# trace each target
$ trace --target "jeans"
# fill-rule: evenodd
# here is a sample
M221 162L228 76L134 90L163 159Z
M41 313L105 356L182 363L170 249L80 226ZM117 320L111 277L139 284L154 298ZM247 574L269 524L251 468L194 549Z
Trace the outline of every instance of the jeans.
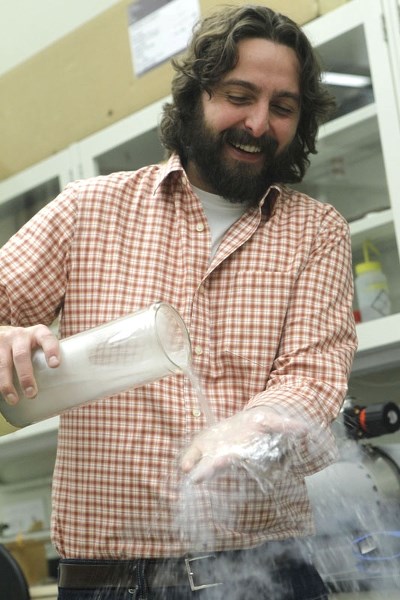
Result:
M231 574L222 585L201 590L191 591L189 584L165 588L160 587L149 589L145 575L146 570L145 565L146 561L138 561L143 567L141 576L138 576L137 585L133 588L73 589L59 588L58 600L265 600L328 600L328 594L325 586L317 571L309 562L289 560L287 564L271 569L266 559L263 566L258 560L255 566L253 560L247 564L240 563L240 568L234 563L230 565L232 569Z

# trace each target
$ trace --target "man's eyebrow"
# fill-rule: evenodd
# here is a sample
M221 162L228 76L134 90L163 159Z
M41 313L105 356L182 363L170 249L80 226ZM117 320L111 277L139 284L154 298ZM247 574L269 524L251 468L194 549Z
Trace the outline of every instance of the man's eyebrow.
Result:
M231 78L233 79L227 79L217 84L217 87L224 88L231 86L237 86L246 89L255 93L259 93L261 90L258 86L246 80ZM300 94L286 90L282 90L277 92L273 97L280 98L286 98L294 100L298 104L300 104Z
M246 80L231 78L233 79L227 79L219 83L219 86L224 88L233 85L239 86L254 92L259 92L260 88L254 84Z

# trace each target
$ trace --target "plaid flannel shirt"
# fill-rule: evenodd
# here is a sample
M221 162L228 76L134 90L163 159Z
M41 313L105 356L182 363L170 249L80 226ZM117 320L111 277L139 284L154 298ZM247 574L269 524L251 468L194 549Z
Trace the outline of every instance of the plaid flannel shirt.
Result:
M214 258L210 261L210 232L201 204L192 190L178 158L174 155L167 163L72 183L29 222L0 250L0 318L3 323L26 326L41 322L49 325L61 309L60 336L68 336L159 301L169 302L180 312L190 332L193 349L193 365L215 417L219 420L259 404L275 406L306 417L323 431L338 414L345 394L356 342L352 308L351 251L348 226L334 208L283 186L272 186L258 206L249 210L228 230ZM301 452L295 467L265 492L244 470L233 471L190 490L177 469L180 454L195 432L207 425L190 382L182 374L124 393L61 415L56 465L53 481L52 529L54 542L62 558L120 558L180 555L196 548L217 550L255 546L265 541L305 535L314 530L304 477L328 465L330 454Z

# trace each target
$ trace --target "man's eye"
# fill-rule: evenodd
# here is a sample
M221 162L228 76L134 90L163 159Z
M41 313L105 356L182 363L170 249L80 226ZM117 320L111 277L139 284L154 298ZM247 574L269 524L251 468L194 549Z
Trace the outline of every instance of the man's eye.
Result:
M274 105L272 108L279 114L286 115L290 115L294 113L295 111L292 107L288 106L280 105Z
M227 98L231 103L236 104L245 104L249 102L249 98L248 97L231 94L227 94Z

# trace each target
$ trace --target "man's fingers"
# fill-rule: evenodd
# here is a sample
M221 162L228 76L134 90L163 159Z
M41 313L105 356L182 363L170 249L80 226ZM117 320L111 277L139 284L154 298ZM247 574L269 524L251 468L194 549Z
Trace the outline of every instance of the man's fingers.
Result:
M0 391L4 397L6 401L10 404L15 404L18 400L18 395L13 383L12 372L13 365L12 362L12 357L11 353L7 351L2 347L0 349Z
M181 459L181 468L184 473L187 473L191 471L197 463L201 460L202 456L202 451L196 446L192 444L185 452Z
M17 370L17 364L23 377L23 383L32 393L32 383L29 376L30 346L25 330L18 327L0 327L1 338L0 351L0 390L7 402L14 405L18 400L18 393L14 384L14 370L13 372L14 363Z
M284 460L286 452L294 445L305 430L303 421L293 418L268 407L260 406L239 413L217 424L197 435L190 446L184 453L181 460L181 470L188 475L191 482L198 483L210 480L233 466L242 466L256 475L270 470Z
M41 346L48 336L52 335L46 326L39 325L34 327L24 328L17 328L13 336L11 349L16 373L24 395L28 398L34 398L37 394L37 385L34 376L32 361L32 350Z
M43 347L48 365L55 368L60 363L59 344L57 339L45 325L39 325L27 328L13 327L0 327L0 392L8 403L15 404L18 400L19 395L14 380L14 369L23 393L28 399L36 396L38 390L34 375L32 363L32 350L38 347Z
M214 462L214 458L206 456L199 461L189 473L190 481L195 484L211 480L215 473Z
M48 366L53 368L59 366L60 362L60 348L58 339L56 337L47 327L39 325L37 328L36 336L37 346L40 346L42 348L45 355Z
M28 398L32 398L36 396L37 392L37 387L33 372L33 369L31 361L31 353L29 348L24 347L13 349L13 360L17 376L24 394Z
M181 460L181 468L184 473L188 474L191 482L196 484L213 479L217 474L221 474L232 464L233 456L230 450L230 446L223 442L216 443L216 439L208 440L207 436L201 437L202 443L194 442L185 452Z
M212 480L216 475L220 475L225 472L228 467L232 464L232 459L229 455L219 456L214 456L204 455L189 473L190 481L196 484Z

